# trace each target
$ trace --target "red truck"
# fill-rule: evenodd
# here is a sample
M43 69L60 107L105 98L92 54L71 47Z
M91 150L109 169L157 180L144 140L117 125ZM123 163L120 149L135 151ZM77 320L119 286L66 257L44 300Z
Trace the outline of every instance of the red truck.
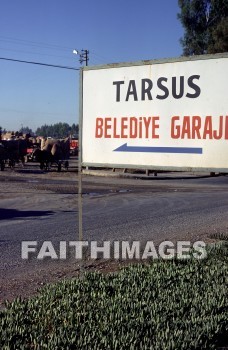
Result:
M78 139L76 139L72 138L70 141L70 154L73 156L78 156Z

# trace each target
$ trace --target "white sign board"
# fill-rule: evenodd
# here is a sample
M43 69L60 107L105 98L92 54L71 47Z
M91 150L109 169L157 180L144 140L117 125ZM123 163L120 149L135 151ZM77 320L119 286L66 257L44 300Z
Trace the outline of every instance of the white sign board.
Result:
M179 61L150 61L134 63L109 65L100 67L83 67L82 72L82 99L81 103L82 125L82 165L95 166L125 167L175 170L215 170L224 171L228 170L228 101L227 97L228 85L228 54L223 55L201 56L189 59L180 58Z

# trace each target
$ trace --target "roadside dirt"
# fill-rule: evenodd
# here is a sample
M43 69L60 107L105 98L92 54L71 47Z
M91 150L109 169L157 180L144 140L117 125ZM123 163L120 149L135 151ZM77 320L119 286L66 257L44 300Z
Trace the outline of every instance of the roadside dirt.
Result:
M17 167L11 170L6 168L5 172L0 172L0 216L5 215L4 208L1 211L4 201L11 201L13 206L14 200L21 198L21 209L31 209L30 204L35 194L39 193L42 197L42 201L49 202L48 194L54 193L69 194L73 194L77 195L78 190L77 181L77 170L71 167L70 171L61 171L60 173L53 169L49 172L41 171L37 165L30 164L24 168ZM105 273L115 272L127 264L126 262L108 261L110 262L97 260L98 261L84 261L83 263L69 262L62 264L56 263L46 264L44 268L36 268L33 272L23 271L12 276L0 276L0 309L5 307L5 300L12 301L16 298L26 298L31 297L38 293L41 288L48 284L75 277L78 278L82 273L86 272L99 271ZM99 184L90 184L84 185L84 194L91 193L96 193L109 195L113 195L117 191L116 185L110 186ZM62 203L56 202L56 210ZM33 200L33 209L36 204L34 198ZM0 217L1 220L7 217ZM50 207L53 208L53 202Z
M97 260L95 261L86 261L82 263L72 263L64 264L64 266L57 263L55 264L48 265L43 269L38 269L31 273L23 273L12 278L10 280L6 278L0 278L0 292L1 296L0 301L0 309L5 308L5 301L12 301L17 298L27 299L28 298L34 296L38 293L40 289L49 284L57 283L63 280L82 277L84 272L99 272L107 274L108 273L114 273L120 270L121 268L130 264L129 262L105 261L101 261ZM138 261L132 262L130 263L139 263Z
M65 195L77 194L78 190L77 181L77 167L75 161L69 171L62 170L59 174L54 168L49 172L44 172L39 169L38 165L30 164L25 168L18 167L14 170L7 169L3 172L0 172L0 200L2 204L6 201L11 201L13 206L14 201L23 195L22 208L24 210L29 209L26 198L31 198L36 193L42 194L42 200L48 202L49 198L47 194L58 193ZM27 298L32 296L38 293L39 289L48 284L58 282L64 279L68 279L73 277L77 277L86 271L99 271L103 273L111 273L116 272L122 267L128 264L137 263L137 261L124 262L122 261L107 261L98 260L94 261L85 261L82 267L78 262L68 262L63 264L55 263L45 265L45 268L40 268L34 269L32 273L28 271L23 271L9 279L7 276L0 276L0 308L4 308L5 300L11 301L18 297ZM119 186L117 181L107 185L106 180L97 182L95 178L89 182L86 179L83 186L84 195L91 194L112 196L123 191L131 191L134 186L132 180L125 181L124 178ZM169 186L162 183L150 189L151 192L168 191L175 191L175 185ZM185 191L189 191L190 186L182 184L178 190ZM76 197L72 196L73 199L66 199L76 206ZM216 241L205 236L205 241L210 242ZM145 189L139 185L137 191L144 191ZM56 202L56 209L61 203ZM190 189L197 192L197 185L194 189ZM144 186L147 186L146 180Z

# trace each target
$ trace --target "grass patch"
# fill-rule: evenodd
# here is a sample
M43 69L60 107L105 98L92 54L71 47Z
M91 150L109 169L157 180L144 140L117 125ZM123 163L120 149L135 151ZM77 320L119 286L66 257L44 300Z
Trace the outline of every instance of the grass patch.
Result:
M227 315L228 302L226 293L227 261L227 245L220 246L218 251L215 246L211 249L207 258L203 260L190 259L186 260L154 261L147 265L139 264L122 269L118 274L104 275L100 273L86 273L82 279L74 279L45 287L38 296L27 300L18 299L11 303L7 303L7 309L0 312L0 350L27 349L43 350L66 349L104 350L113 349L139 350L143 349L164 350L172 350L215 349L227 345L227 338L226 333L228 328Z

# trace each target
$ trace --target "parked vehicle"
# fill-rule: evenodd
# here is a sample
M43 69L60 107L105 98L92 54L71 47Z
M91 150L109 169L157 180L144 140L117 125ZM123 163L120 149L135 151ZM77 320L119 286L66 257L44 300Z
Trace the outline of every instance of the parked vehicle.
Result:
M78 156L78 139L72 138L70 140L70 154L73 156Z

